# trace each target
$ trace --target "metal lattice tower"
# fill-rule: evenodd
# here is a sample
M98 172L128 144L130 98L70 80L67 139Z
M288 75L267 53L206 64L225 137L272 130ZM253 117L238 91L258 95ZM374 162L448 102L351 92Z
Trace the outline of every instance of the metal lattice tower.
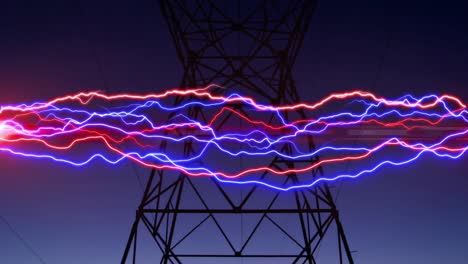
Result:
M225 258L222 263L239 263L239 258L245 263L252 260L256 263L273 263L353 263L352 255L328 184L321 184L316 187L288 192L280 192L256 186L244 187L218 184L217 180L192 178L172 171L152 170L147 183L122 259L122 263L134 263L148 260L138 257L142 244L154 243L153 249L161 263L220 263L219 258ZM292 69L316 5L316 0L268 1L254 1L160 0L160 5L183 69L182 87L201 87L214 83L223 87L215 92L236 91L270 104L287 104L298 102L299 98L292 75ZM276 157L269 161L269 166L281 170L293 168L299 164L309 164L318 162L318 157L292 161ZM204 110L194 105L184 113L191 118L205 120ZM290 174L283 178L285 182L300 182L303 175ZM307 174L309 180L323 173L320 166ZM193 146L189 141L181 151L188 155L194 152ZM305 118L305 113L299 110L288 117ZM310 135L307 139L309 150L316 149ZM231 116L227 114L217 128L227 124ZM273 176L266 172L257 177L264 179ZM282 150L286 153L291 152L290 146L285 144ZM184 98L176 98L174 104L181 104ZM248 116L240 105L237 110Z

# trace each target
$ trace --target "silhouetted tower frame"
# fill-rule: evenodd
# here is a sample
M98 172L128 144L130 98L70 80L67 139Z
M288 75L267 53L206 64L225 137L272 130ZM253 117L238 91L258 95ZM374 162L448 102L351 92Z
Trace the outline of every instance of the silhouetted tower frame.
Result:
M245 188L237 186L225 186L213 179L193 179L181 173L169 175L167 171L152 169L141 203L136 212L136 217L122 259L122 263L137 263L139 227L143 226L161 253L161 263L181 263L200 258L281 258L274 263L317 263L317 252L326 235L330 235L332 227L335 231L337 248L335 254L338 263L354 263L333 197L327 184L323 183L311 189L304 189L284 193L255 186L246 187L237 202L232 188ZM309 24L317 4L315 0L263 1L249 4L246 14L241 15L240 2L235 1L185 0L159 0L160 6L183 68L182 87L201 87L215 83L225 88L214 91L222 93L233 89L263 102L275 105L298 102L299 98L292 75L292 70ZM185 242L204 225L215 229L227 246L226 252L209 252L201 250L194 252L185 252L178 247ZM259 252L255 249L248 251L266 221L298 249L296 253L286 253L275 249ZM256 215L258 219L251 221L252 227L238 247L226 230L220 217L232 217ZM294 161L275 157L268 165L279 170L294 168L298 164L317 163L318 157ZM186 114L195 119L206 120L201 107L191 107ZM292 232L288 230L294 223L281 223L277 217L294 217L298 227ZM201 220L187 229L186 225L191 216L202 216ZM298 182L300 177L294 173L284 177L285 182ZM210 204L215 191L219 195L216 201L222 200L223 206ZM183 150L186 155L195 152L188 141ZM316 167L311 173L313 178L323 174L321 167ZM307 137L310 150L315 149L312 137ZM297 110L296 117L306 118L303 110ZM226 8L226 2L235 3L238 7ZM182 103L185 98L175 98L175 105ZM282 149L287 153L292 151L286 143ZM205 194L204 185L209 185L209 195ZM219 127L223 126L231 115L227 115ZM258 177L264 179L270 176L266 172ZM192 240L189 247L201 246ZM283 198L290 202L277 206ZM245 115L250 115L239 106L238 110ZM194 199L199 203L198 207L191 203ZM190 199L183 197L188 193L192 195ZM262 199L254 199L258 192Z

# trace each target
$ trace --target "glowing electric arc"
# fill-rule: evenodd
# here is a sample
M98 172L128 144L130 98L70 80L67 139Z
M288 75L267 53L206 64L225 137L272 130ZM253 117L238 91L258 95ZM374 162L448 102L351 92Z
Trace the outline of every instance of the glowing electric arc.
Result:
M76 166L83 166L98 159L113 165L127 159L150 168L176 170L193 177L205 176L212 177L223 183L246 184L256 184L283 191L300 188L309 188L321 182L349 178L371 173L385 165L401 166L413 162L426 153L440 157L459 158L467 151L468 115L464 101L452 95L428 95L417 98L411 95L390 99L360 90L332 94L314 103L302 102L286 105L272 105L260 104L252 98L236 94L221 95L210 92L213 85L194 89L172 89L160 93L140 94L107 94L100 92L84 92L58 97L45 102L0 106L0 151L13 155L32 158L43 158ZM310 172L323 165L330 166L351 162L359 169L355 174L340 170L336 175L314 176ZM286 186L274 184L271 178L256 177L265 172L274 177L282 177L295 173L308 175L303 181ZM276 157L288 162L302 161L295 167L282 168L266 166L266 160L270 161ZM189 116L189 110L195 106L203 108L203 114L196 118ZM244 168L235 169L229 164L241 157L246 159ZM399 154L396 161L389 150L410 153L407 157ZM173 106L168 102L176 97L182 99L180 104ZM181 154L188 144L192 150L187 156ZM304 114L293 118L295 112L300 109ZM315 146L310 145L309 137L314 137ZM317 155L323 157L320 161L312 162Z

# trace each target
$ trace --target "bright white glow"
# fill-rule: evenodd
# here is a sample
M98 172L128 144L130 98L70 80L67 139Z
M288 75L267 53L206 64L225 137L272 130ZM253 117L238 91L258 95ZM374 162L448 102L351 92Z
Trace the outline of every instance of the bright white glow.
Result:
M9 125L4 122L0 122L0 139L4 139L11 135L15 133L14 127L13 129L10 125Z

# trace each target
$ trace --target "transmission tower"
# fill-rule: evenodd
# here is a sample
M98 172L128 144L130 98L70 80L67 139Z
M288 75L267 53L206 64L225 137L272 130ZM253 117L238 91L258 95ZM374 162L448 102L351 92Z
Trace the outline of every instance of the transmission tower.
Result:
M239 262L240 257L245 264L252 260L256 263L354 263L350 249L329 186L322 183L313 188L282 192L256 186L223 185L211 178L191 178L179 172L158 170L152 170L136 215L122 259L122 263L134 263L149 260L141 257L142 247L152 244L151 250L161 263L220 263ZM292 74L292 70L316 5L316 0L264 1L159 0L161 9L183 68L182 87L202 87L214 83L222 86L214 92L223 93L235 91L255 98L261 102L275 105L299 102L299 97ZM269 161L269 166L278 170L291 169L299 165L317 163L318 157L300 160L287 160L276 157ZM205 120L204 109L195 105L183 113L194 119ZM293 173L281 178L285 182L300 182L306 176ZM307 117L301 109L289 114L288 119ZM193 144L186 142L182 151L187 155L194 153ZM308 180L323 173L320 166L307 174ZM216 129L227 124L232 116L227 114ZM315 150L314 143L310 135L307 139L308 149ZM264 179L276 177L266 172L257 177ZM285 143L282 149L285 153L291 152L291 146ZM180 104L187 99L175 98L174 104ZM248 112L239 105L237 110L248 116ZM241 162L230 166L244 166ZM163 143L161 148L168 147Z

